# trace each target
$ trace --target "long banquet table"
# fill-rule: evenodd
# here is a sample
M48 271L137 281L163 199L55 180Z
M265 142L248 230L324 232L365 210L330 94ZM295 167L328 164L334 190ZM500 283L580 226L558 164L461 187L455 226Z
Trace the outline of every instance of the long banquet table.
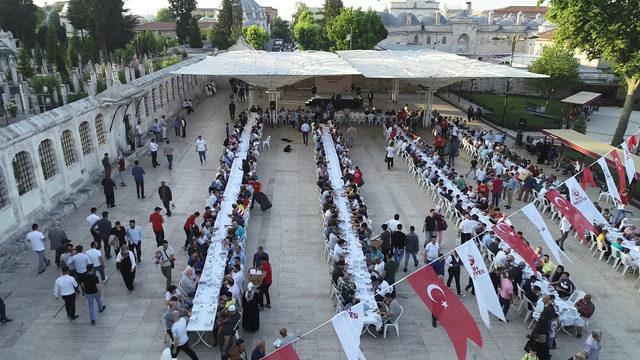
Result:
M242 162L247 157L251 144L252 127L256 124L257 114L251 113L242 133L236 156L232 164L224 195L214 226L215 230L212 235L212 241L208 249L204 266L193 301L192 313L187 326L187 331L197 332L202 342L208 346L203 337L204 332L213 330L216 314L218 297L223 281L229 248L223 247L223 242L227 232L227 227L231 225L232 220L230 216L233 210L232 206L237 200L240 192L243 175ZM244 215L247 223L250 213L248 210Z
M345 193L340 163L330 131L327 126L322 126L322 135L323 145L327 161L327 171L335 194L334 201L338 210L338 216L340 220L340 228L343 234L344 239L348 245L348 251L345 255L345 261L348 267L348 271L353 277L356 287L355 292L356 296L364 306L364 314L365 312L364 324L373 325L379 330L382 325L382 318L377 312L378 307L375 299L369 272L359 239L351 223L351 213Z

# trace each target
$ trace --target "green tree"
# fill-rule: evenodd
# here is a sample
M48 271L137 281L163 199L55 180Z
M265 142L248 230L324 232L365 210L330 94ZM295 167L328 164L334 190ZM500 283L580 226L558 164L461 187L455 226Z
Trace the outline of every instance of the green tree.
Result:
M379 42L387 37L387 32L380 18L375 11L371 10L363 11L361 9L343 8L339 16L334 19L328 26L327 33L328 38L335 44L331 50L346 50L350 49L351 42L347 40L347 35L351 33L352 39L352 49L362 49L366 50L371 49Z
M579 114L574 121L574 122L571 128L573 130L583 134L586 134L587 126L587 121L586 117L582 114Z
M634 98L640 86L640 0L607 1L597 0L549 0L549 9L546 15L549 20L559 25L555 32L555 40L568 46L584 52L592 59L601 58L611 63L613 71L626 83L626 97L623 109L614 135L611 144L615 146L619 145L622 141L627 128L631 112L633 108Z
M233 6L231 0L223 0L218 15L218 21L214 28L209 32L207 37L214 47L221 49L227 49L233 42L231 38L233 23Z
M35 75L35 71L31 65L29 54L29 52L26 47L22 47L20 50L17 65L17 69L20 74L26 79L30 79Z
M342 0L325 0L323 8L323 13L324 19L327 23L330 22L338 16L339 16L343 8L343 4Z
M293 30L294 37L299 47L303 50L317 50L321 34L321 29L320 27L313 18L313 16L309 10L303 10L296 19L296 23Z
M88 17L90 12L91 1L83 0L70 0L69 5L67 11L67 17L69 21L76 30L80 31L80 35L84 40L84 32L89 30L89 21Z
M301 2L297 2L295 6L296 6L296 11L292 16L294 21L293 22L293 26L294 26L298 23L301 18L302 13L305 11L309 11L308 7L305 3Z
M533 83L537 90L544 95L547 100L547 105L554 94L560 89L573 90L580 81L579 76L579 62L574 58L572 50L557 45L545 47L541 56L533 62L529 68L530 72L547 75L550 78L542 79L536 79Z
M82 44L82 40L76 35L75 35L68 39L67 50L67 60L71 67L77 67L81 59L79 59L81 55Z
M0 28L6 31L11 31L15 37L24 43L24 45L30 48L34 46L35 42L35 33L37 21L37 7L34 5L32 0L0 0Z
M203 46L202 35L199 27L197 21L196 17L192 17L191 19L189 31L189 44L191 48L202 48Z
M292 38L291 31L289 27L289 22L284 20L279 17L274 18L274 23L271 30L271 37L277 39L282 39L284 43L291 43Z
M265 45L269 41L269 36L265 29L257 25L252 25L243 29L243 35L248 44L254 48L259 50L263 50Z
M155 18L155 21L160 22L164 22L175 21L176 17L174 13L168 8L162 8L157 11Z
M169 8L176 18L176 34L180 43L184 43L190 38L192 13L196 8L196 0L169 0Z

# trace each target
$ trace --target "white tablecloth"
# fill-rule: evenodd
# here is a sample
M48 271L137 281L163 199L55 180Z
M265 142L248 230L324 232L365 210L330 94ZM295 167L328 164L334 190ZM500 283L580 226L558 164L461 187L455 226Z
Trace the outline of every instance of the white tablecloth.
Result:
M353 275L353 280L356 286L355 293L356 297L364 304L365 315L364 324L373 324L379 329L382 325L382 317L376 312L378 308L376 303L369 273L366 262L359 239L351 223L351 213L347 198L344 192L344 183L342 179L340 164L336 151L335 146L328 127L323 125L322 130L323 144L327 162L327 171L334 191L336 195L334 201L338 210L338 216L340 220L340 228L348 245L348 253L345 254L345 261L348 267L348 272Z
M187 331L209 331L213 330L216 314L219 293L222 284L229 250L222 245L227 232L227 226L231 225L232 220L229 216L232 212L232 206L237 200L240 192L243 174L242 162L247 156L251 143L251 131L256 122L257 114L252 113L243 131L235 158L233 162L218 214L214 226L217 230L213 233L203 269L196 294L193 300L192 314L187 325ZM245 215L248 219L249 211Z

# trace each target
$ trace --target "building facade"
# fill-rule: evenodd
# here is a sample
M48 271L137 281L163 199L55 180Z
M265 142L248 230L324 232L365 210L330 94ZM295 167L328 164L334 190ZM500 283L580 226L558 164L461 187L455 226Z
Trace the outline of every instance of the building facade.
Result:
M526 40L516 42L515 52L524 53L529 53L534 43L532 37L536 36L539 27L545 22L541 13L537 13L534 17L528 17L522 12L505 14L497 17L492 11L479 15L474 14L470 1L465 9L440 9L439 3L435 1L427 1L399 0L393 2L379 15L388 32L388 36L384 43L418 45L470 57L486 59L494 56L510 54L512 43L505 38L512 36L517 36Z
M147 130L155 119L165 115L169 118L181 110L183 98L195 99L204 93L205 77L171 74L174 70L203 59L196 57L137 79L125 85L116 85L94 97L88 97L8 126L0 130L0 232L6 240L23 233L31 223L48 215L52 217L64 216L66 208L73 208L84 200L83 189L88 185L94 186L102 176L101 158L108 152L114 162L119 154L131 154L135 124L138 120Z

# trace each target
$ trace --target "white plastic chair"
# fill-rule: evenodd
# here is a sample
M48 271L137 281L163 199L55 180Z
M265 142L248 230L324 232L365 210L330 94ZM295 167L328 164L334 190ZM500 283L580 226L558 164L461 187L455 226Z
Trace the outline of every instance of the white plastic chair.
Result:
M581 299L585 296L585 292L581 290L575 290L571 295L568 300L568 302L574 303Z
M264 151L265 146L269 148L270 150L270 142L271 136L269 135L262 143L262 147Z
M163 343L167 344L167 339L168 335L167 330L171 330L166 327L166 320L165 322L166 317L166 313L163 313L163 314L161 318L162 327L165 331L164 334Z
M398 325L399 321L402 316L404 312L404 308L401 306L400 305L401 311L401 312L393 323L385 324L384 327L383 334L383 338L386 338L388 329L390 327L394 327L396 332L397 336L399 336L399 330Z

